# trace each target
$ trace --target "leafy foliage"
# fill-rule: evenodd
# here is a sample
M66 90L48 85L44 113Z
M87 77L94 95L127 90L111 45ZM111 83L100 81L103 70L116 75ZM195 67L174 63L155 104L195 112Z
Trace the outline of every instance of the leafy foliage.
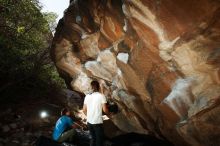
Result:
M13 97L13 98L21 96L27 96L31 95L36 96L46 96L48 92L52 90L61 88L64 84L56 72L55 68L52 63L50 59L49 52L49 45L52 38L52 31L54 31L56 25L55 22L57 15L53 13L45 13L43 14L40 12L41 8L40 3L36 0L0 0L0 67L0 97L6 99Z
M56 22L56 18L59 16L55 13L51 12L44 12L44 18L48 21L50 29L52 33L55 33L55 29L57 24Z

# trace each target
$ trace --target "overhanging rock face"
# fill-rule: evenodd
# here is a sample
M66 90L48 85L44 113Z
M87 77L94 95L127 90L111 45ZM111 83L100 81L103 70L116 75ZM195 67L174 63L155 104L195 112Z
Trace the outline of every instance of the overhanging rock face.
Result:
M114 116L112 120L118 128L125 132L150 133L159 137L164 136L176 145L189 145L198 146L219 145L220 141L220 105L220 13L220 1L215 0L116 0L72 0L68 9L65 12L64 18L60 20L56 31L51 50L52 57L61 75L72 89L87 94L90 90L90 81L95 79L100 82L104 93L109 99L115 101L119 107L119 113Z

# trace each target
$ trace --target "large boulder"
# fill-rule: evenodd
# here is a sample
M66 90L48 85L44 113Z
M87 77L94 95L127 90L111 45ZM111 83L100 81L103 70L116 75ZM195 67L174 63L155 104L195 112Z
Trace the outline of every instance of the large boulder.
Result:
M166 138L176 145L181 146L192 145L197 146L218 145L220 137L218 112L220 112L219 104L220 96L220 5L220 1L216 0L132 0L73 0L65 11L64 16L59 22L56 31L51 48L51 56L57 67L60 74L72 90L86 94L90 92L91 88L89 84L91 80L98 80L101 84L103 93L107 96L108 99L117 103L119 110L118 114L113 116L112 120L119 129L125 132L133 132L143 134L152 134L160 138Z

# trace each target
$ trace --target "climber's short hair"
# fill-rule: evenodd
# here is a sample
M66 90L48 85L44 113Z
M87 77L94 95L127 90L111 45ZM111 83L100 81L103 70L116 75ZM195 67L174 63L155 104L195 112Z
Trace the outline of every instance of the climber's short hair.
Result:
M92 81L91 84L92 89L95 91L99 91L100 87L99 82L97 81Z
M61 116L66 115L66 113L70 111L68 108L63 108L61 111Z

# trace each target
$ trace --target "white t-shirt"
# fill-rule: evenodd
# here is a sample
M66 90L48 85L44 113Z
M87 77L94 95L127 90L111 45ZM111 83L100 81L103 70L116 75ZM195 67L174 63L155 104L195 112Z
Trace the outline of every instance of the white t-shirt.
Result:
M94 93L86 95L84 102L84 103L87 107L87 122L89 122L91 124L98 124L103 123L102 114L102 104L107 103L106 100L105 96L102 94L98 92L94 92Z

